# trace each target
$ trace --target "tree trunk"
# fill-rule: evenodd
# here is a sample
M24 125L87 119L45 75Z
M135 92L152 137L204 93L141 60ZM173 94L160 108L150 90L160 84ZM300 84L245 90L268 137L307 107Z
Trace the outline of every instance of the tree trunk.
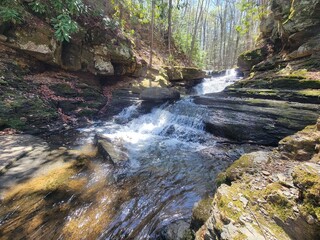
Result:
M172 33L171 33L172 17L172 0L169 0L169 4L168 19L168 45L169 57L171 54L171 37Z

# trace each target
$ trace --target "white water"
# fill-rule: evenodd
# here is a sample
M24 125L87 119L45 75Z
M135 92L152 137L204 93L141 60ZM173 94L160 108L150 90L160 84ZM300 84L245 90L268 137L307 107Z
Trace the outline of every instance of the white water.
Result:
M205 78L202 83L199 84L194 88L197 95L201 95L211 93L219 92L223 91L226 87L230 85L236 81L240 79L237 76L237 72L233 69L229 69L228 71L227 69L225 76L217 77Z
M140 229L143 221L155 212L159 212L151 220L145 223L139 233L134 239L145 239L154 238L155 231L168 223L181 219L189 219L193 205L206 193L212 191L212 185L208 186L207 182L212 182L216 174L229 163L215 160L205 152L212 151L216 141L215 137L205 132L203 121L208 113L205 107L194 104L192 98L185 98L173 104L165 104L158 108L153 109L149 114L139 115L139 104L126 108L111 121L81 130L88 134L88 139L92 139L96 133L103 135L111 140L114 146L126 151L129 161L128 167L124 171L129 182L130 176L151 175L147 178L142 177L138 186L132 186L138 189L135 197L122 205L119 214L101 236L101 239L124 239L137 229ZM195 87L198 94L203 94L221 91L233 82L237 80L235 71L231 70L223 77L205 79L202 83Z

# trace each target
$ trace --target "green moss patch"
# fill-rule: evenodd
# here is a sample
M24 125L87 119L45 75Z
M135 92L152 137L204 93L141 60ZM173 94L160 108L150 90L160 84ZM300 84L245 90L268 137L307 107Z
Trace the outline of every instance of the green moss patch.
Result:
M294 184L298 187L301 192L302 202L303 200L302 209L305 213L310 214L320 220L320 176L316 169L307 165L303 165L305 166L295 167L293 174L293 178Z

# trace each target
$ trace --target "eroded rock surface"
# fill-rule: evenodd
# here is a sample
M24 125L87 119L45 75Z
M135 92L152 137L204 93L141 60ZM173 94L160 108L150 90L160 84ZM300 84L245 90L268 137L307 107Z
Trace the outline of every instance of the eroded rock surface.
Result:
M244 155L230 166L226 171L218 176L217 183L220 185L207 211L210 211L210 216L206 222L196 233L196 239L318 239L320 235L320 217L319 212L320 206L319 197L320 167L319 149L320 133L316 125L308 127L294 135L281 141L278 148L271 152L256 152ZM302 159L296 159L298 151L305 151L306 147L312 149L312 153Z

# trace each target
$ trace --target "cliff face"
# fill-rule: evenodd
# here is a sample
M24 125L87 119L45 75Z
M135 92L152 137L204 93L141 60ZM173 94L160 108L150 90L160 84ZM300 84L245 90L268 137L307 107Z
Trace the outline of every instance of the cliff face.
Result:
M256 70L262 70L271 69L279 66L285 61L291 61L303 58L309 58L314 59L315 62L320 56L320 17L319 13L320 9L320 0L302 0L298 1L292 0L273 0L269 2L268 12L270 13L261 21L258 49L251 52L244 53L239 57L238 62L239 67L244 71L248 73L254 65Z

